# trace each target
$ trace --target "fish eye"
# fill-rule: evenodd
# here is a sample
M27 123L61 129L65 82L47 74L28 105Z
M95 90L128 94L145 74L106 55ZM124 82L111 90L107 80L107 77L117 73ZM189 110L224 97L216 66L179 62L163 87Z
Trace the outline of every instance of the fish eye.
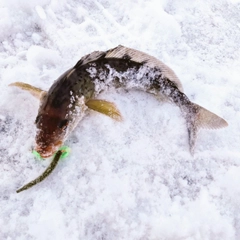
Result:
M62 129L62 128L67 126L68 124L68 120L66 119L62 120L61 120L58 126L58 127Z

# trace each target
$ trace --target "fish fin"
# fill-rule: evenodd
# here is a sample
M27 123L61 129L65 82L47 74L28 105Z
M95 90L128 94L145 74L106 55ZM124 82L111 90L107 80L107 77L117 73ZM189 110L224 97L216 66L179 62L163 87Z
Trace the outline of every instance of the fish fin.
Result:
M118 121L121 121L122 119L121 113L120 112L115 105L115 104L104 100L96 99L89 99L85 104L87 107L91 109L106 115Z
M194 152L195 144L197 137L197 133L198 129L197 128L194 124L194 122L189 121L187 124L188 131L189 143L190 148L190 152L193 156Z
M197 115L197 119L196 117L197 124L199 128L216 129L217 129L229 126L228 125L228 123L222 118L206 109L196 104L194 105L199 108Z
M39 99L40 99L44 96L43 95L47 94L45 93L47 92L39 88L37 88L29 84L21 82L17 82L9 84L9 86L15 86L21 88L21 89L29 92L35 97Z
M197 136L197 133L200 128L213 129L217 129L225 127L229 126L228 125L228 123L222 118L213 113L206 109L196 104L193 105L194 111L194 113L190 113L190 116L189 116L187 125L188 129L189 139L190 151L193 155L194 149L194 148Z

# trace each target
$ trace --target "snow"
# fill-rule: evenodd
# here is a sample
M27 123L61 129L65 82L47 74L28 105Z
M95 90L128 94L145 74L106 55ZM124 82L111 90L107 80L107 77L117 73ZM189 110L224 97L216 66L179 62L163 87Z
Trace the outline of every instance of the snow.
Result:
M240 0L206 1L126 0L120 1L100 0L78 1L34 0L30 1L10 0L1 0L0 5L0 88L0 169L1 177L0 200L0 239L14 240L81 239L114 239L155 240L159 239L210 240L240 239L240 153L239 149L240 143L240 99L238 91L240 87L239 73L240 55ZM226 119L229 124L228 128L217 130L203 130L199 133L194 156L189 153L186 125L180 111L177 107L166 102L159 101L152 96L142 92L121 90L102 93L100 98L116 103L123 116L124 122L116 122L105 116L92 111L84 118L66 142L71 149L71 155L61 161L53 173L43 182L24 192L17 194L15 190L40 175L49 164L50 160L41 161L34 158L31 152L34 144L35 132L34 120L37 114L39 102L29 94L8 86L12 82L19 81L28 83L47 90L58 76L74 65L82 56L96 50L106 50L119 44L140 50L161 60L172 68L182 82L185 93L191 100Z

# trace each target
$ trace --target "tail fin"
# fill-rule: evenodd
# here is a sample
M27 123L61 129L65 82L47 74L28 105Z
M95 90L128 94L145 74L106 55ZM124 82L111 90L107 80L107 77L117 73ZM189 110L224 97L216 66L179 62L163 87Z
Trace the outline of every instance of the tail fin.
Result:
M213 113L206 109L196 104L193 104L193 107L194 111L190 111L189 116L187 119L187 124L189 136L189 138L190 152L193 154L195 144L197 136L197 133L200 128L215 129L226 127L228 126L228 123L222 118Z

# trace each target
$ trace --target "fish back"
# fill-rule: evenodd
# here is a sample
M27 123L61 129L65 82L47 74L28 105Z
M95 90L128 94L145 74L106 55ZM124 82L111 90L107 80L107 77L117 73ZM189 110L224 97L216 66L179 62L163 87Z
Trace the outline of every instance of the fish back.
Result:
M103 51L95 51L82 57L75 66L74 68L79 69L80 67L85 65L96 61L102 59L124 59L129 60L133 62L139 63L151 68L158 68L161 72L163 76L167 78L174 83L181 92L183 92L183 87L179 79L171 68L170 68L162 62L156 58L140 51L133 49L125 47L125 46L120 45L118 46L105 52Z
M171 81L174 82L178 89L182 92L183 92L183 87L179 79L171 68L170 68L162 62L156 58L145 53L137 50L125 47L125 46L120 45L115 48L111 49L106 52L106 54L105 58L121 58L131 60L138 63L144 63L144 65L153 68L159 68L161 71L163 76L167 78Z

